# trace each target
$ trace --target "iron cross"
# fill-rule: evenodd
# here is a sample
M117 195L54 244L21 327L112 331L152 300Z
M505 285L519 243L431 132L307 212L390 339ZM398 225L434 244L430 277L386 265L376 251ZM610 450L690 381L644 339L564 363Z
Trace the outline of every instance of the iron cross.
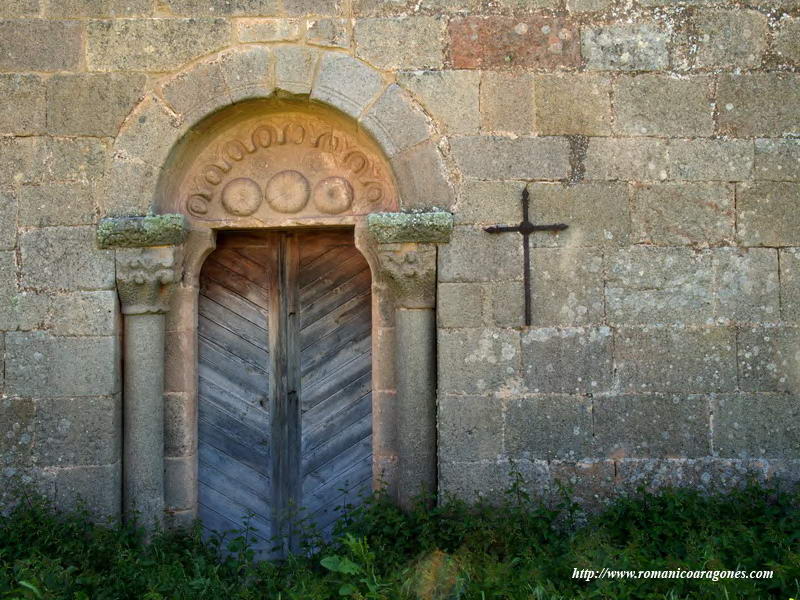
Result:
M529 235L536 231L561 231L566 229L569 225L561 223L546 225L537 225L531 222L529 218L529 193L527 187L522 191L522 197L523 219L518 225L512 226L508 226L496 225L485 228L485 232L494 233L517 232L522 233L523 239L524 275L525 325L531 326L530 250L529 249Z

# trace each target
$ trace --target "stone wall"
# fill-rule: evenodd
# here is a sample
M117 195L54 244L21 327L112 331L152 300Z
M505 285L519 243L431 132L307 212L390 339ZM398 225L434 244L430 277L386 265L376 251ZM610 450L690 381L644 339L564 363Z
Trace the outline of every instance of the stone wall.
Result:
M565 0L5 0L0 7L0 372L0 480L28 479L69 507L81 493L99 514L116 514L120 505L120 322L114 285L114 251L96 248L95 222L126 201L106 194L116 137L143 122L127 116L147 92L162 118L129 144L158 145L178 115L230 83L212 69L183 88L172 76L214 53L246 44L274 48L269 59L294 52L292 46L319 47L354 56L406 90L432 119L434 138L410 149L414 161L441 162L441 178L429 181L430 205L453 210L457 224L450 244L440 250L438 295L440 488L465 495L502 489L512 459L538 489L551 490L557 478L571 483L589 504L639 482L728 485L747 475L800 477L798 330L800 284L800 4L795 0L753 2ZM520 220L519 194L528 181L536 221L569 223L567 232L533 234L533 327L522 327L522 250L519 235L487 235L483 226ZM414 163L393 158L400 189Z

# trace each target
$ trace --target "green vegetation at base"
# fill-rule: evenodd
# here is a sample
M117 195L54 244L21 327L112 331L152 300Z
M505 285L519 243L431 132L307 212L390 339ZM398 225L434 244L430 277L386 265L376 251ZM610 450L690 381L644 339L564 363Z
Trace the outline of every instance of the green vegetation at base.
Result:
M585 520L576 506L566 499L551 507L529 499L518 481L500 506L469 505L451 498L430 509L422 499L414 510L403 513L378 494L340 520L334 541L324 546L310 538L305 555L297 555L281 563L253 562L245 532L204 544L199 532L159 534L147 545L137 529L117 524L95 525L83 514L58 514L42 499L25 494L14 510L0 519L0 598L79 599L318 599L341 598L378 600L407 598L424 600L469 599L679 599L790 598L800 595L800 496L753 486L725 494L703 495L695 491L671 489L654 494L644 492L617 500L600 515ZM573 579L573 569L615 570L773 570L774 578L766 580Z

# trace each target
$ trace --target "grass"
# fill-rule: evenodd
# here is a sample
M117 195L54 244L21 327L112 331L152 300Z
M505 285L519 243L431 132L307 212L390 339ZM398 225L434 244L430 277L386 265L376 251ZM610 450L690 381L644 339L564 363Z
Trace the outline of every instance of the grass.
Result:
M431 509L421 500L416 508L404 514L379 494L338 522L336 538L326 546L312 540L305 553L278 564L253 562L244 534L204 543L197 529L188 533L161 533L147 545L135 527L118 524L94 525L86 514L59 514L44 499L25 494L12 512L0 519L0 598L92 600L97 599L316 599L343 598L376 600L408 598L425 600L466 599L669 599L800 598L800 495L752 486L725 494L704 495L688 490L671 489L618 499L601 514L584 522L579 509L566 498L556 506L545 506L529 498L518 480L500 506L471 505L449 498ZM601 569L774 570L772 580L624 579L586 581L572 578L573 569Z

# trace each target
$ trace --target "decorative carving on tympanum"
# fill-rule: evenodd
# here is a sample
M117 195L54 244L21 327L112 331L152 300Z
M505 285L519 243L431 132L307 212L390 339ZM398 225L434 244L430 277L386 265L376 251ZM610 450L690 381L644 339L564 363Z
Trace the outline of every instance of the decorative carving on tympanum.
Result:
M223 189L221 198L223 207L232 215L243 216L248 216L254 213L259 207L263 200L263 194L259 185L251 179L247 178L238 178L229 182Z
M169 308L169 300L175 283L179 283L181 276L181 257L179 248L172 246L161 247L125 248L116 250L116 269L117 289L123 314L139 314L166 313Z
M382 279L390 289L397 306L407 308L431 308L435 306L436 272L436 246L432 244L424 244L408 243L406 244L382 244L377 247L377 255L380 263Z
M272 222L282 214L298 218L364 214L397 209L397 196L389 167L375 145L362 134L317 115L293 111L249 118L215 135L204 149L196 155L184 176L179 190L181 209L195 219L202 221L229 221L236 218L248 217L261 222Z
M295 170L284 170L273 176L266 185L266 193L267 201L273 209L281 213L297 213L305 207L308 201L310 190L309 182L302 174Z

